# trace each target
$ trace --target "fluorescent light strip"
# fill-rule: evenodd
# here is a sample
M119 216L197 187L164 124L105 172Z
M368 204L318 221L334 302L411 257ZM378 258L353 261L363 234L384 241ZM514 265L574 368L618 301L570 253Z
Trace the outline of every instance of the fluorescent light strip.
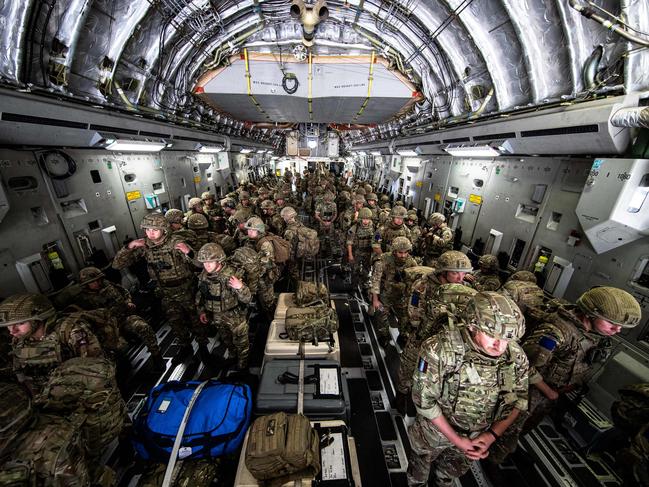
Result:
M357 154L361 156L365 156L368 154L364 151L357 151Z
M500 151L488 145L482 146L467 146L449 147L443 148L446 152L453 156L466 157L496 157L501 155Z
M242 148L240 151L240 153L244 154L248 154L252 152L252 150L250 149Z
M218 153L223 151L225 147L219 146L200 146L198 150L201 153Z
M403 149L405 150L398 150L396 151L398 155L405 156L418 156L419 154L414 150L407 150Z
M139 141L124 139L118 139L108 143L106 147L107 150L115 151L150 152L158 152L167 147L167 142L159 142Z
M372 151L369 153L373 156L380 156L382 155L380 151Z

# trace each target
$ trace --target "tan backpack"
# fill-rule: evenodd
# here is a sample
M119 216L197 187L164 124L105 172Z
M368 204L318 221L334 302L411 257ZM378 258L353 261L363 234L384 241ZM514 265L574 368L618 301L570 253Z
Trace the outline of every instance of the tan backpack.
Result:
M336 312L328 303L305 307L292 307L287 309L285 324L286 334L289 340L309 342L314 342L332 340L333 333L337 332L339 324Z
M290 243L286 240L276 235L272 234L268 234L261 239L260 239L256 249L259 250L261 243L267 240L271 241L274 251L274 260L276 264L282 264L290 260L290 254L291 252Z
M279 412L256 419L250 428L247 446L245 453L245 461L246 467L257 480L274 480L273 485L280 485L292 479L297 479L306 477L313 478L320 472L320 448L318 435L312 427L308 419L302 414L287 414L283 412Z
M301 258L314 258L318 256L320 248L320 242L317 231L303 225L300 225L297 230L297 242L296 257Z
M295 296L295 302L297 306L307 306L315 304L323 304L328 305L330 301L329 291L326 285L322 283L318 283L307 281L299 281L297 284L297 288Z

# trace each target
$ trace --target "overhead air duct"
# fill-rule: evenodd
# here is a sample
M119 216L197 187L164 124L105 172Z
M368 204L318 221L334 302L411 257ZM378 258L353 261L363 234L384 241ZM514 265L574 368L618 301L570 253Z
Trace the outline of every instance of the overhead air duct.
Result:
M306 6L303 0L293 0L290 9L290 13L292 17L299 20L302 25L303 37L303 42L306 47L312 47L316 26L328 18L329 12L325 0L319 0L311 7Z
M611 124L616 127L631 128L649 128L649 107L630 107L628 108L623 108L615 112L611 117Z

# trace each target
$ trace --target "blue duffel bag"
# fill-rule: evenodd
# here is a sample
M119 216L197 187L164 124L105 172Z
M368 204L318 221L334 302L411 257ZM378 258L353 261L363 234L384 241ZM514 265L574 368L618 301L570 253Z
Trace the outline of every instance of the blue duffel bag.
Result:
M251 391L248 385L221 383L215 380L209 380L197 396L188 418L178 456L179 459L194 459L219 456L235 452L240 446L250 423L252 406ZM196 381L185 382L172 381L158 385L152 389L142 410L134 421L134 433L133 442L135 450L143 459L163 461L169 460L177 433L188 405L195 391L202 382Z

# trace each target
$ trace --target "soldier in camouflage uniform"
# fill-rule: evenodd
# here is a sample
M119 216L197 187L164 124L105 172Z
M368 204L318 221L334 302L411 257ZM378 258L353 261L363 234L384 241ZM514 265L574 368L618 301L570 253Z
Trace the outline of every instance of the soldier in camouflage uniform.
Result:
M405 328L408 322L407 309L408 298L407 294L405 269L416 266L415 260L408 255L411 248L410 241L405 237L400 236L395 238L392 244L392 251L383 255L374 263L370 288L374 313L373 319L379 343L384 349L390 342L390 335L389 331L390 323L401 330Z
M193 231L195 235L194 239L191 243L192 248L200 249L204 245L209 242L215 242L217 237L216 233L209 231L209 222L205 215L199 214L198 213L189 216L186 223L189 230Z
M214 194L208 191L202 193L201 198L203 202L203 211L208 219L210 231L217 233L223 233L226 229L224 212L220 205L215 204L216 199Z
M440 213L432 213L428 219L429 230L423 234L421 238L422 254L424 258L424 264L431 267L435 267L437 258L443 253L453 248L454 235L452 230L446 224L446 219L444 215Z
M407 210L401 206L395 206L390 213L391 220L387 223L379 228L375 235L373 246L373 251L379 255L385 252L390 252L393 240L398 237L404 237L410 241L411 235L410 229L404 224L404 220L407 215Z
M370 192L366 197L367 207L371 210L372 214L372 221L376 229L379 223L379 213L378 198L375 193Z
M366 202L364 197L360 195L356 195L353 200L353 206L349 208L342 214L342 218L339 219L340 224L340 228L344 234L352 227L350 226L357 224L358 220L358 213L361 208L363 208Z
M240 278L235 269L225 264L226 256L222 248L216 243L207 243L199 250L197 260L202 263L204 269L198 278L198 290L196 296L196 305L201 323L206 324L211 323L215 325L231 355L235 357L238 369L247 368L249 347L248 330L248 324L245 306L253 299L250 290Z
M412 375L417 363L419 348L422 342L440 331L440 320L448 311L448 305L452 305L457 309L463 308L468 298L475 294L464 279L472 270L471 262L466 255L458 251L447 251L439 257L437 269L415 281L410 291L408 310L409 335L400 358L400 364L396 386L397 392L397 404L399 411L403 414L411 391L412 383Z
M185 215L180 209L169 209L165 214L165 219L169 222L169 227L172 233L183 241L187 242L193 249L194 243L196 239L196 235L194 231L186 228L183 223L185 219Z
M276 302L274 290L274 285L279 277L279 270L275 262L274 245L266 236L266 226L260 218L256 217L252 217L246 222L245 226L248 236L248 240L245 244L252 247L258 253L259 259L265 271L263 275L259 277L257 296L258 301L262 309L268 318L272 319Z
M514 300L526 317L527 331L530 332L527 311L530 308L537 308L543 305L544 299L544 293L542 289L538 287L536 277L532 272L526 271L518 271L511 275L502 287L500 291L506 294Z
M236 225L234 229L230 219L236 212L236 203L234 199L230 198L225 198L220 201L220 205L222 209L224 214L226 231L229 235L234 236L234 232L236 229Z
M246 220L253 216L253 208L251 204L250 198L250 194L246 191L241 191L239 198L239 203L236 208L236 210L241 212L245 220Z
M301 271L303 267L303 259L298 257L297 256L298 236L299 228L305 225L297 220L297 212L291 207L285 207L281 212L281 216L286 224L286 228L282 237L289 242L291 249L291 254L290 259L287 263L287 272L295 284L301 279Z
M146 238L133 241L118 251L113 261L113 268L120 270L127 267L142 258L146 260L150 278L157 284L157 293L162 302L162 306L171 328L181 348L172 363L179 363L192 353L190 329L194 332L200 348L205 348L208 340L204 328L199 326L195 317L194 292L193 251L189 245L169 231L168 221L160 214L152 213L144 217L140 226L145 230Z
M48 380L51 372L62 363L74 357L103 357L104 353L98 339L91 331L90 324L76 317L58 316L53 306L46 296L38 294L18 294L5 299L0 305L0 327L7 327L12 338L13 368L18 380L26 386L35 397L40 393Z
M199 214L204 214L203 203L202 199L197 197L189 198L188 204L189 210L185 214L185 223L190 215L198 213Z
M369 272L371 268L372 250L372 245L374 233L374 226L372 222L372 211L368 208L361 208L358 212L358 221L347 230L346 241L347 260L351 267L352 277L352 283L355 289L359 282L365 287L368 283L369 276Z
M236 210L233 215L229 217L228 222L229 232L233 237L236 241L239 246L243 246L248 239L247 232L245 228L245 224L247 220L245 217L245 212Z
M165 365L154 330L143 318L135 314L136 307L131 298L130 292L120 285L104 280L105 274L95 267L85 267L79 273L79 284L82 288L82 292L75 297L75 304L87 310L94 310L100 308L108 309L119 325L121 332L128 336L141 340L149 350L155 368L164 370Z
M543 324L532 331L522 344L532 367L530 374L529 410L525 417L519 418L511 432L499 441L491 462L500 463L516 448L519 432L525 434L537 426L544 417L552 412L560 395L573 391L580 392L594 374L598 365L602 365L610 356L612 345L610 337L618 333L624 328L632 328L641 321L641 308L633 296L621 289L610 287L595 287L581 295L576 305L564 305L559 308L552 321Z
M466 280L470 282L475 289L479 291L497 291L501 286L501 282L498 273L498 261L496 256L491 254L487 254L480 257L478 261L479 270L472 275L467 275Z
M281 237L284 233L286 224L285 224L284 220L276 210L277 210L275 203L269 200L267 200L262 203L261 207L264 215L263 215L262 219L266 225L267 229L272 233Z
M451 320L443 330L422 344L417 368L413 377L413 398L417 411L417 418L408 431L412 449L408 459L408 485L413 486L427 486L432 463L437 486L454 486L454 480L469 470L471 461L486 458L493 444L527 407L528 373L528 362L524 352L516 341L524 332L524 321L519 309L509 298L494 292L482 292L472 297L466 307L462 324Z
M283 193L279 191L276 191L273 196L273 199L275 203L276 207L276 212L280 213L282 209L287 206L287 202Z
M327 251L336 256L337 244L336 239L335 222L338 216L337 207L334 201L334 194L328 191L324 193L322 201L316 203L314 217L318 224L318 231L321 241L321 250L323 255L327 255Z
M416 210L409 210L407 213L407 217L405 222L411 233L411 242L413 246L413 255L420 255L420 250L421 236L422 232L421 228L418 224L418 218Z

